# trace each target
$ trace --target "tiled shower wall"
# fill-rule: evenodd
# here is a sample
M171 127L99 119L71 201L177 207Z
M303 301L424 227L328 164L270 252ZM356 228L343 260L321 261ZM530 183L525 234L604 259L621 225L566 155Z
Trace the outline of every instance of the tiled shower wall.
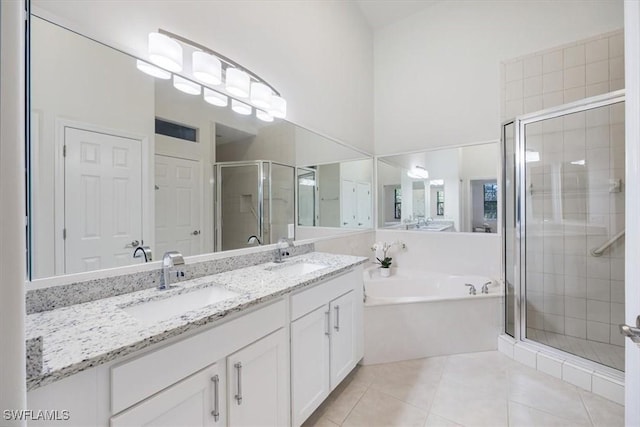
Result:
M527 228L526 233L527 266L527 327L603 343L624 345L616 326L624 319L624 237L601 257L593 257L589 252L624 228L624 106L619 104L582 113L574 114L532 125L527 128L527 150L538 153L541 159L527 163ZM624 88L624 57L623 34L621 30L507 61L502 66L502 119L509 118ZM609 189L617 180L621 180L621 191Z
M501 83L502 93L501 120L509 119L521 114L533 112L593 96L624 88L624 38L623 29L595 37L507 61L502 64Z

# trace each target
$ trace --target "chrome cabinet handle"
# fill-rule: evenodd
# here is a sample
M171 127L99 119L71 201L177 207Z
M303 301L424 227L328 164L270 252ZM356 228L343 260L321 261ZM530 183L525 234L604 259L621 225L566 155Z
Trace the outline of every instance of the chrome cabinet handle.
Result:
M339 309L340 309L339 305L336 305L334 309L335 309L336 317L336 323L334 327L335 330L338 331L340 330L340 313Z
M211 378L211 380L214 385L214 408L212 412L211 410L211 414L214 418L214 421L218 422L220 413L219 412L219 377L220 376L216 375Z
M331 312L327 311L325 313L326 318L326 322L325 335L330 336L330 313Z
M241 362L238 362L233 365L236 369L237 375L237 393L235 396L238 405L241 405L242 401L242 366Z
M134 248L139 246L140 244L141 243L137 240L133 240L132 242L126 245L125 244L125 248Z

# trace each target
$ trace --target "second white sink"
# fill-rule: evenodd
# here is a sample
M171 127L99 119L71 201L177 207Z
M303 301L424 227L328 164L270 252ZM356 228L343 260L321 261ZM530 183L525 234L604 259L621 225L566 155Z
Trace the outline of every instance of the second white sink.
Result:
M318 264L303 262L294 263L282 266L278 266L269 268L271 271L290 276L298 276L307 274L327 267L327 265L322 264Z
M130 307L122 308L126 313L140 320L149 322L165 320L172 317L235 297L239 294L218 285L214 285L207 287L162 299L141 303Z

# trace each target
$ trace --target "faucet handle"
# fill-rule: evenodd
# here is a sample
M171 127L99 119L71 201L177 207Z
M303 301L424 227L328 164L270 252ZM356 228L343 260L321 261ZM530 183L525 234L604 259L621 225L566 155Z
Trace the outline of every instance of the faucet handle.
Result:
M466 283L465 286L469 286L469 294L472 295L476 295L476 289L474 285Z
M493 282L491 281L489 281L483 284L481 289L481 293L486 294L488 294L489 293L488 286L492 284Z

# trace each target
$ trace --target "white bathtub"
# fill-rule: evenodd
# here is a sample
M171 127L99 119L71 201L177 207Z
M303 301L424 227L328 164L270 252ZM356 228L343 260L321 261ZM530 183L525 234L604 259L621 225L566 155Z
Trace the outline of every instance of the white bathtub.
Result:
M372 364L459 353L493 350L497 349L497 339L499 332L502 289L496 282L487 277L470 275L454 275L416 270L394 269L392 276L388 278L381 277L377 268L373 267L364 271L364 282L366 299L364 308L365 348L363 364ZM482 284L491 281L488 294L481 294ZM474 284L477 295L470 295L466 283Z

